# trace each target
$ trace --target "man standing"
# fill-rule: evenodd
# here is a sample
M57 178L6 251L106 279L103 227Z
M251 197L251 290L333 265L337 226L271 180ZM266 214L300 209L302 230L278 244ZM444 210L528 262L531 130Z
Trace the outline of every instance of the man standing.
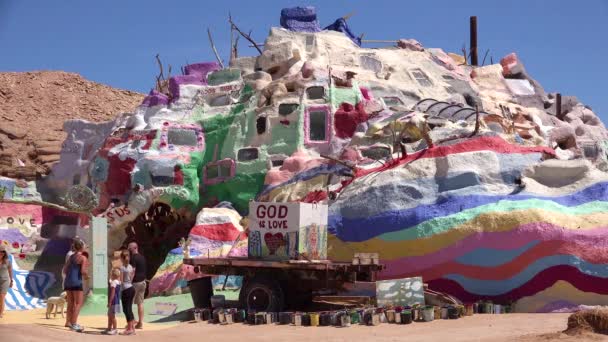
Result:
M146 259L138 252L138 246L136 242L132 242L128 244L128 249L131 255L130 262L131 266L134 268L133 287L135 291L134 302L138 308L138 322L135 327L137 329L143 329L144 308L143 305L146 287Z

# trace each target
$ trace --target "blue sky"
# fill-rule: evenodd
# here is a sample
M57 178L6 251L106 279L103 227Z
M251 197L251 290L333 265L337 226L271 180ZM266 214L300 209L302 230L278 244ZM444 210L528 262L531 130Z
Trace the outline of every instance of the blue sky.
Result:
M495 62L512 51L517 52L531 75L543 85L546 91L558 91L565 95L576 95L608 123L608 98L606 85L608 48L608 0L508 0L503 0L347 1L252 1L238 0L214 2L198 1L121 1L115 0L93 1L34 1L0 0L0 71L61 70L79 73L89 79L116 87L146 92L152 87L157 70L154 55L159 52L164 63L173 65L174 75L182 64L213 60L205 29L211 27L218 50L226 59L229 52L229 28L227 17L230 10L235 22L244 30L253 29L253 37L262 43L271 26L279 26L280 8L307 4L316 6L321 24L326 26L338 17L355 12L348 22L355 33L365 33L365 39L384 39L415 38L427 47L440 47L447 51L459 52L465 42L468 46L469 15L478 15L480 59L488 48ZM254 55L255 51L246 47L241 38L240 55Z

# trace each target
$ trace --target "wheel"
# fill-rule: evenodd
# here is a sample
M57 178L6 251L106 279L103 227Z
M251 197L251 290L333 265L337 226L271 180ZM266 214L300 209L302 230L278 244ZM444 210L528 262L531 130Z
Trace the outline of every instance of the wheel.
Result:
M241 291L239 298L240 306L248 310L252 310L258 312L278 312L282 310L284 306L284 295L279 283L269 278L260 276L247 280Z

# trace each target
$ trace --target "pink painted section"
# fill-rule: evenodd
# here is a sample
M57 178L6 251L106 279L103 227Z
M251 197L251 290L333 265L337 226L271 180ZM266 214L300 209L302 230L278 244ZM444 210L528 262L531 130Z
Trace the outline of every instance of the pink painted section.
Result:
M20 204L8 203L0 203L0 217L31 216L35 224L42 224L43 220L42 207L37 205Z
M265 179L265 185L277 185L287 181L297 174L304 171L321 165L326 163L326 160L321 158L312 158L306 151L295 151L293 155L285 159L283 165L277 169L272 169L267 172Z

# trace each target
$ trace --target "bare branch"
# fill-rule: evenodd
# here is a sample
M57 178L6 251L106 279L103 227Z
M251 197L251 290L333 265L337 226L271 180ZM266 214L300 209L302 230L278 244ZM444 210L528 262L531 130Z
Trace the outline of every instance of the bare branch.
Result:
M163 71L163 66L158 53L157 53L155 57L158 64L160 70L159 79L165 80L164 74Z
M474 136L478 133L480 126L480 115L478 106L475 106L476 114L476 122L474 130L469 137L473 137Z
M485 64L485 62L489 52L489 49L487 49L482 62L482 66L486 65Z
M222 69L224 69L224 66L222 61L214 44L212 37L211 32L209 28L207 28L208 36L210 43L211 46L216 58Z
M261 49L258 45L251 37L251 30L249 35L241 31L238 27L233 21L230 15L229 17L229 21L232 26L237 32L251 43L253 44L257 51L261 54L262 54L262 50Z

